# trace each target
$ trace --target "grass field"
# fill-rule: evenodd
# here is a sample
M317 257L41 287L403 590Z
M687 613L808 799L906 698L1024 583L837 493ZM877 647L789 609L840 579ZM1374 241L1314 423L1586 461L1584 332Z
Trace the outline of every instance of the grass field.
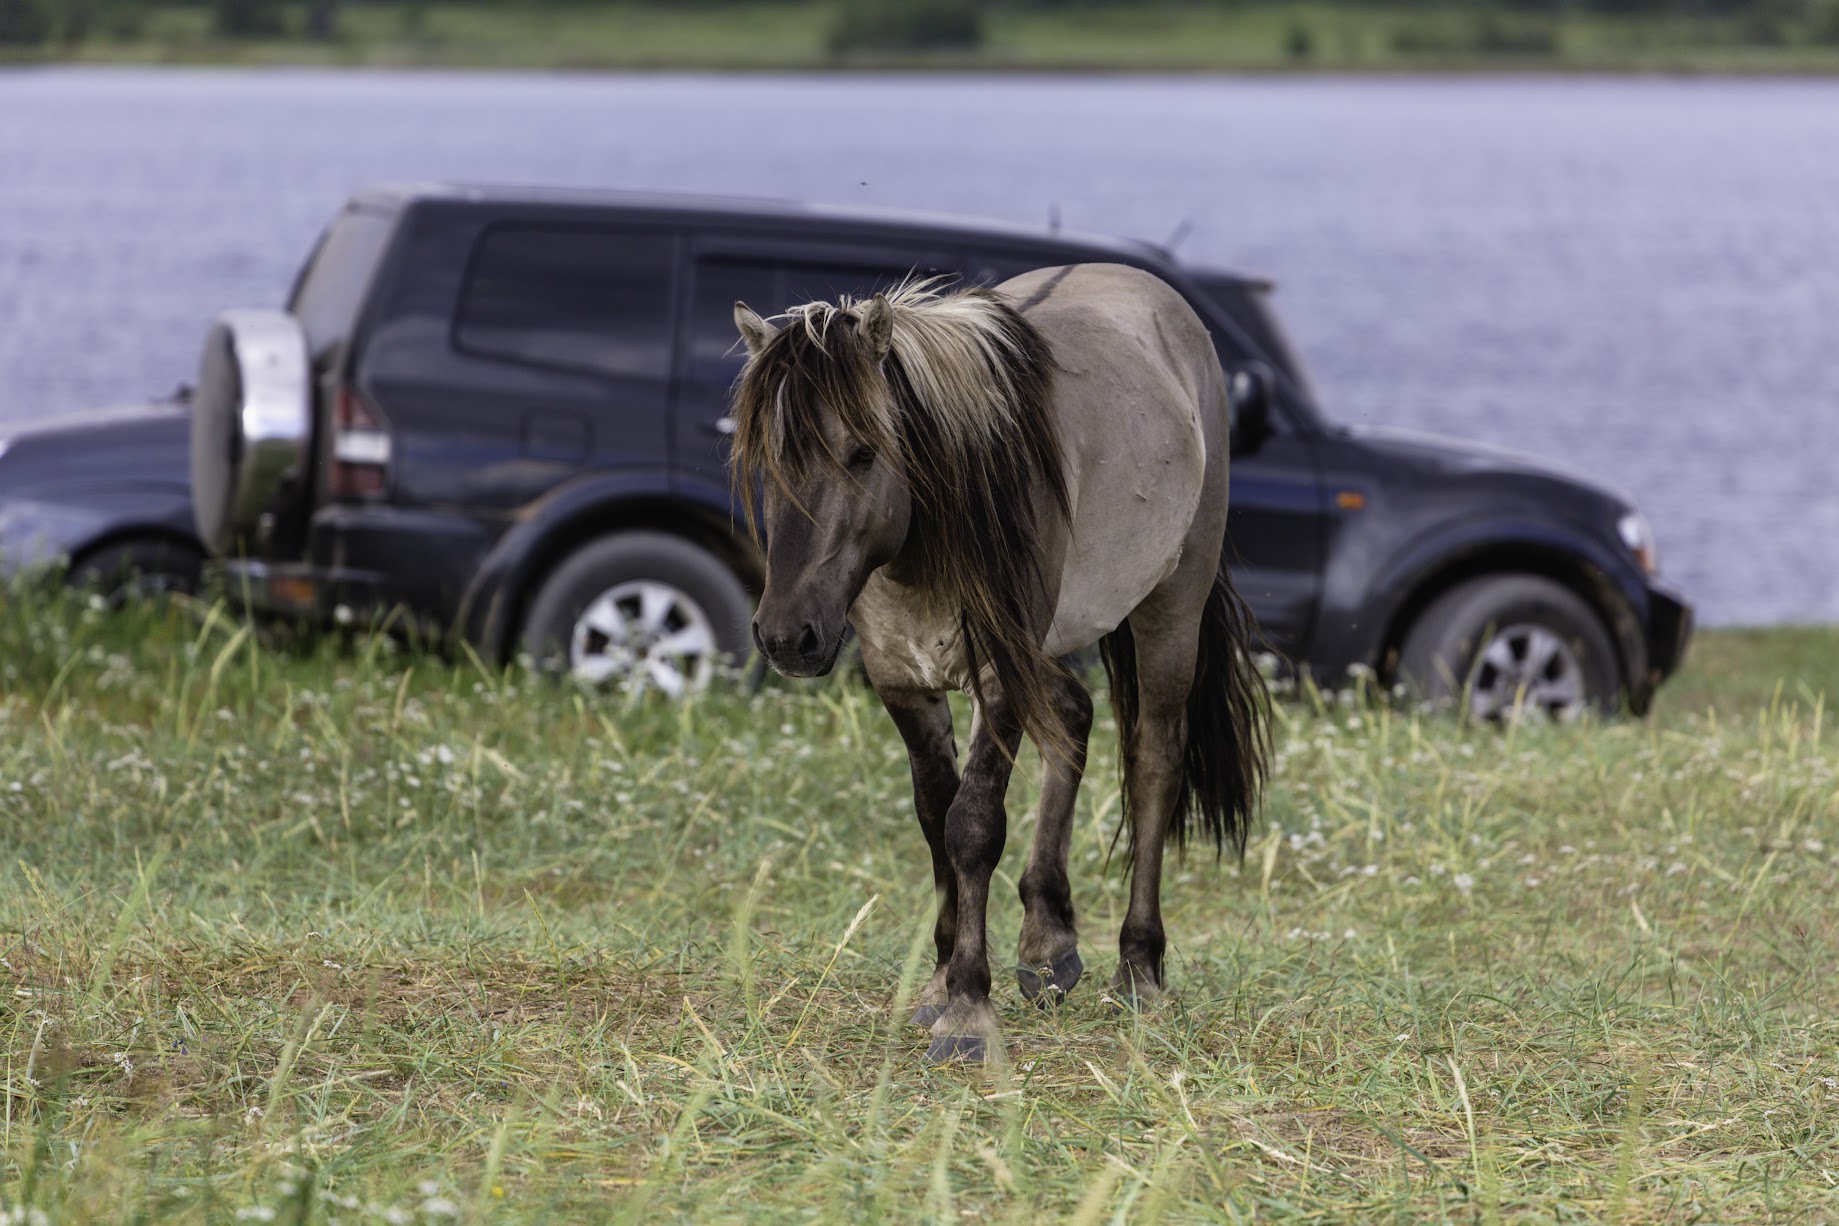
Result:
M99 30L77 49L49 54L91 61L593 69L612 68L810 69L880 67L968 70L1223 70L1440 71L1541 70L1700 72L1827 72L1839 70L1839 27L1774 26L1751 17L1613 17L1568 10L1553 18L1490 14L1434 6L1313 3L1107 5L1046 11L1015 5L988 13L983 44L974 50L835 56L828 46L836 6L823 0L765 0L723 7L606 4L598 6L346 4L336 41L224 41L211 37L208 11L197 7L162 7L130 31Z
M1149 1014L1117 1016L1103 997L1124 897L1104 859L1119 805L1110 726L1102 721L1072 854L1090 976L1061 1013L1038 1013L999 975L1008 1060L991 1068L922 1066L924 1036L898 1020L929 955L930 890L897 743L869 695L849 683L634 704L402 654L382 642L284 652L222 617L112 615L14 593L0 611L0 1040L6 1051L0 1198L13 1221L182 1222L705 1221L1810 1220L1831 1216L1839 1170L1839 749L1824 707L1839 690L1839 630L1707 634L1651 721L1492 734L1377 708L1286 702L1266 820L1242 866L1192 855L1168 877L1172 997ZM1006 874L993 905L993 948L1009 951L1020 917ZM1008 867L1030 832L1021 772Z

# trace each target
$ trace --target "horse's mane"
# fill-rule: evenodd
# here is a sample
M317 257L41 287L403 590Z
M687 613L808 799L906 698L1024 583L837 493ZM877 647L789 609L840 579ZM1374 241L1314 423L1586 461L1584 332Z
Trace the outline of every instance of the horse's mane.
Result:
M1051 393L1055 366L1049 345L1037 328L998 296L981 287L939 292L937 279L907 281L884 295L892 320L885 361L860 325L869 300L806 303L784 312L782 327L748 364L735 391L733 469L737 494L752 523L753 489L763 479L791 497L791 484L819 465L848 480L847 457L832 453L821 429L827 413L836 415L849 434L877 452L898 456L909 485L913 516L906 549L900 558L902 578L959 619L975 687L981 663L990 666L1019 723L1044 750L1070 751L1055 709L1052 681L1061 667L1040 651L1045 627L1028 624L1043 581L1042 543L1054 513L1070 521L1070 503Z

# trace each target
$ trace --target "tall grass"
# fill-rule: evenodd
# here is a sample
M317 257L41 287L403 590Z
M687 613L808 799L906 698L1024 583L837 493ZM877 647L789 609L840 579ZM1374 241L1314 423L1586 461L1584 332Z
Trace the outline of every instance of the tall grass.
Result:
M1193 854L1168 872L1172 998L1148 1014L1117 1014L1103 996L1126 896L1105 855L1119 810L1112 727L1102 713L1072 855L1090 978L1059 1013L1037 1012L999 975L1007 1059L989 1068L927 1067L900 1005L930 969L930 886L897 741L869 694L850 682L713 694L683 705L600 696L401 652L379 639L279 650L220 612L107 615L63 599L13 593L0 611L0 1044L5 1048L0 1209L52 1221L819 1220L1665 1219L1754 1220L1828 1215L1839 1161L1835 887L1839 882L1839 757L1819 691L1724 704L1689 675L1656 720L1494 734L1384 709L1286 703L1266 821L1242 866ZM1006 952L1020 920L1011 876L1030 827L1031 769L1013 789L1011 850L992 911L993 947ZM1711 636L1700 646L1762 696L1775 640Z

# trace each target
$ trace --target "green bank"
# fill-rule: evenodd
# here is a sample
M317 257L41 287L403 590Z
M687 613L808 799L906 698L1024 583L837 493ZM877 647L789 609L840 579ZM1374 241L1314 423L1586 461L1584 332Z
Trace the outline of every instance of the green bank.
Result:
M0 57L24 61L286 64L591 69L853 69L885 67L958 70L1827 72L1839 66L1839 0L1678 0L1587 0L1570 4L1452 0L1438 4L1162 2L1153 4L916 0L893 5L874 0L708 0L687 4L623 0L122 0L0 0Z
M1108 852L1119 814L1113 728L1102 713L1071 856L1089 978L1059 1012L1037 1012L999 975L1007 1061L989 1068L926 1067L903 1004L929 968L931 891L898 743L870 696L849 680L668 703L602 696L406 653L379 639L278 647L218 612L110 615L75 602L13 592L0 609L0 1040L5 1053L0 1198L9 1221L878 1221L1596 1220L1808 1220L1827 1214L1839 1156L1835 891L1839 886L1839 749L1824 707L1839 688L1839 630L1707 632L1651 720L1491 732L1383 708L1304 699L1282 703L1266 821L1243 864L1192 855L1168 872L1171 999L1143 1015L1119 1014L1102 992L1126 898ZM999 874L991 947L1006 956L1020 922L1012 877ZM1013 793L1009 875L1031 830L1028 762Z

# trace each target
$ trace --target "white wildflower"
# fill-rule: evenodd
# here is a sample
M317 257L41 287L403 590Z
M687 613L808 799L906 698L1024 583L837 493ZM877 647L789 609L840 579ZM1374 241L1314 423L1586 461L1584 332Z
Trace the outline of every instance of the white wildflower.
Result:
M1459 873L1453 877L1452 882L1459 892L1466 896L1471 892L1474 884L1474 878L1469 873Z

